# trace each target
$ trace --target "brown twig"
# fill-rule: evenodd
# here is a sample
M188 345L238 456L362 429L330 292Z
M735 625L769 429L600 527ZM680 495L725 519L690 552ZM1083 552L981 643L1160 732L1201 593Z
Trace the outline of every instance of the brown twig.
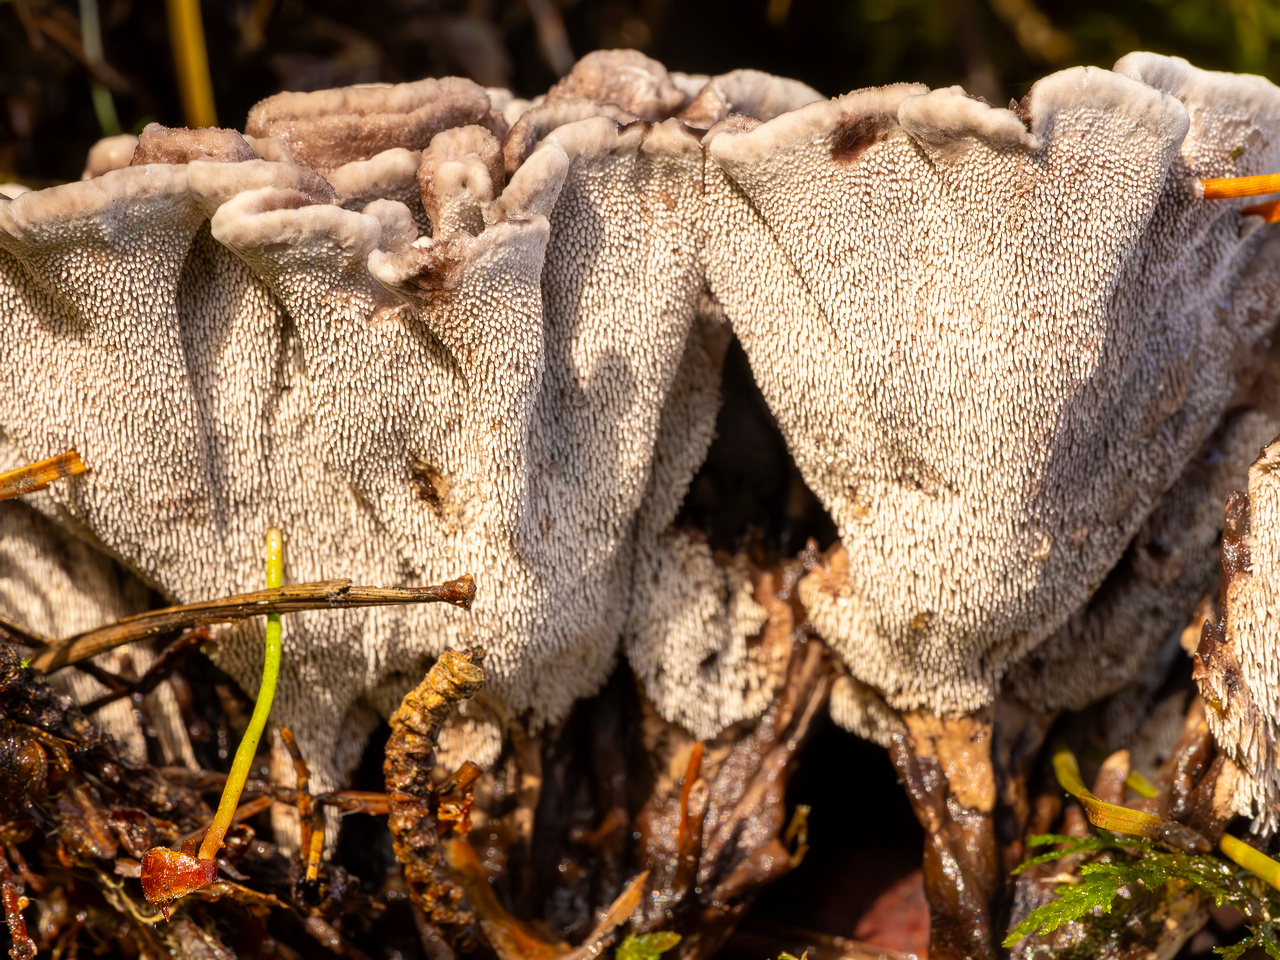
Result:
M679 819L677 834L677 850L683 852L690 829L690 801L694 785L699 778L704 750L704 744L700 741L693 746L681 788Z
M49 639L28 629L22 625L6 617L0 616L0 641L26 646L37 649L48 646L53 642Z
M346 813L360 813L375 816L387 815L390 803L389 795L382 792L347 790L336 790L312 796L312 806L320 805L337 808ZM158 772L171 783L201 791L216 791L221 789L227 777L226 773L209 770L192 771L184 767L162 767ZM297 790L278 786L267 781L251 779L247 781L242 796L247 798L268 797L277 802L293 805L297 805Z
M81 709L88 715L123 697L149 693L157 687L186 655L209 640L208 628L201 627L184 633L162 653L137 681L124 681L118 677L119 689L108 683L112 691L85 704ZM82 668L87 665L82 663L76 666Z
M314 798L314 803L325 806L337 808L345 813L359 813L374 816L388 815L390 808L390 796L384 792L343 790L320 794Z
M88 470L76 451L73 450L50 458L5 472L0 474L0 500L5 500L41 490L58 479L84 473Z
M126 78L104 61L95 62L87 55L80 37L77 32L52 17L34 13L21 4L13 4L15 11L29 35L45 36L60 46L98 81L117 93L128 93L132 86Z
M311 821L312 813L312 800L309 788L309 769L301 754L292 731L287 727L280 727L280 734L294 764L297 783L296 790L295 804L300 816L300 848L302 856L308 857L311 848L313 826ZM310 862L308 858L307 880L312 882L315 878L310 873Z
M534 23L539 48L544 60L557 76L563 76L573 68L574 59L566 28L557 5L553 0L526 0L526 4Z
M37 655L30 664L37 671L46 673L81 661L118 646L171 631L218 623L231 622L268 614L323 609L341 609L430 602L444 602L467 609L475 594L474 579L468 574L438 586L389 588L354 586L348 578L280 587L206 602L166 608L122 619L116 623L62 640Z
M269 808L276 801L272 795L263 795L250 800L238 806L232 816L231 823L237 824L253 817ZM183 837L183 842L197 840L206 834L206 826L201 827Z

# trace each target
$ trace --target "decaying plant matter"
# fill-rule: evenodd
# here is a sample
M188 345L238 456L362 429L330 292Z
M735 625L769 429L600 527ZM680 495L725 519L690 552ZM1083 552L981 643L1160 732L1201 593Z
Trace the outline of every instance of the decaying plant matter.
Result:
M440 862L440 832L465 823L460 835L468 833L469 794L455 811L444 812L441 807L453 793L468 792L480 770L472 765L465 766L437 790L433 780L436 774L436 746L440 729L453 706L474 696L483 684L482 651L445 651L428 672L421 684L409 693L392 717L384 768L390 802L389 827L394 838L396 855L405 866L405 875L412 896L434 926L462 928L474 923L474 915L462 913L458 889L442 882L437 872ZM465 932L455 931L454 940L461 940Z
M1280 432L1277 242L1268 210L1207 196L1200 182L1280 169L1280 91L1260 78L1209 73L1151 53L1049 75L1006 110L951 89L898 85L825 100L804 85L746 70L711 78L672 73L633 50L593 53L534 102L454 78L274 96L253 109L246 130L146 128L132 150L101 150L85 180L0 200L0 467L74 448L91 470L0 509L0 604L24 636L68 636L150 607L146 586L181 605L256 587L256 538L266 517L295 532L288 579L317 582L347 571L370 583L440 582L461 568L477 571L471 614L441 605L311 611L295 616L277 707L320 791L332 790L354 767L368 732L445 650L485 648L486 686L440 729L440 754L493 771L494 784L476 783L475 830L498 835L513 903L531 898L553 834L533 829L547 790L568 789L585 758L555 739L578 701L602 688L621 651L640 682L652 784L582 801L599 875L553 877L555 928L593 943L594 910L624 901L629 867L646 869L643 928L699 915L679 952L709 955L761 879L787 869L779 782L821 703L846 727L891 747L928 840L936 955L990 956L998 939L1002 882L1033 814L1025 779L1056 716L1107 696L1160 685L1163 647L1213 581L1223 497L1244 482L1253 451ZM835 521L839 543L775 570L756 556L720 554L676 517L714 435L721 370L731 336L737 336L798 473ZM1215 727L1242 778L1235 808L1275 827L1274 644L1248 625L1270 595L1263 559L1230 586L1198 664ZM244 685L256 675L254 627L216 627L217 661ZM1250 477L1255 524L1266 526L1266 468ZM278 748L275 775L288 783L296 761ZM167 750L182 756L184 732L171 728ZM641 852L620 830L641 823Z
M1214 746L1205 721L1204 703L1197 697L1189 704L1178 740L1153 776L1153 795L1129 797L1130 750L1118 750L1099 764L1091 792L1084 789L1074 757L1064 745L1056 748L1052 757L1058 784L1081 801L1066 811L1058 840L1069 843L1067 854L1041 853L1017 869L1010 936L1005 941L1016 957L1073 956L1123 957L1139 952L1152 957L1170 958L1204 925L1213 906L1221 906L1228 890L1243 894L1262 881L1255 875L1236 872L1228 858L1210 854L1218 846L1234 860L1243 844L1223 831L1234 814L1232 807L1236 778ZM1086 876L1079 889L1064 900L1062 883L1083 868ZM1265 921L1265 904L1270 894L1250 894L1264 909L1252 911L1254 923ZM1117 907L1106 894L1113 881L1127 901ZM1110 849L1121 852L1091 862L1079 854ZM1042 816L1030 831L1042 833L1048 821ZM1031 852L1051 841L1033 836ZM1089 824L1112 829L1091 836ZM1264 925L1263 936L1280 948Z

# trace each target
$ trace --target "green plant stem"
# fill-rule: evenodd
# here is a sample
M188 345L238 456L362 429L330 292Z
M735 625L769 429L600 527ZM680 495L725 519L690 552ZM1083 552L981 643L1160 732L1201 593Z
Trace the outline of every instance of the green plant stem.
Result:
M1153 799L1159 796L1159 791L1144 775L1137 771L1131 770L1125 781L1127 787L1143 798Z
M236 753L231 770L228 775L217 811L198 853L200 859L214 859L230 826L259 745L271 707L278 678L281 658L281 637L280 614L267 614L263 675L253 713ZM267 533L267 588L277 588L283 585L283 545L281 532L274 527Z
M1164 822L1159 817L1102 801L1089 791L1083 783L1075 755L1063 744L1059 744L1052 754L1052 764L1057 778L1063 789L1075 797L1082 805L1090 822L1095 826L1115 833L1152 839L1159 837ZM1226 857L1280 891L1280 863L1243 841L1229 834L1224 834L1218 845Z

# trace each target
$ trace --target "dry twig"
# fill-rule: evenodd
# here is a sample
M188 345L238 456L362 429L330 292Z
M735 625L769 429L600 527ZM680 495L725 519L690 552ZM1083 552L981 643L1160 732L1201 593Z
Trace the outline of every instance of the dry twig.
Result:
M172 631L211 624L236 621L255 616L321 609L339 609L427 602L445 602L467 609L475 594L475 580L468 574L438 586L389 588L354 586L348 578L280 587L201 603L165 608L123 619L114 624L77 635L54 644L32 660L32 668L45 673L76 663L121 645Z

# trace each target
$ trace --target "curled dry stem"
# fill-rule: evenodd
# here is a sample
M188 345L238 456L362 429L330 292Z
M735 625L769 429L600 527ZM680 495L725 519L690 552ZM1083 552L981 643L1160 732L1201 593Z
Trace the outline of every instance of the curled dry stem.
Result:
M389 824L397 857L402 862L412 897L434 925L453 922L450 894L434 875L439 859L440 793L432 789L431 776L435 766L435 747L440 728L454 705L473 696L484 685L483 650L460 651L446 650L430 669L421 684L409 693L390 719L391 733L386 747L384 773L391 806Z

